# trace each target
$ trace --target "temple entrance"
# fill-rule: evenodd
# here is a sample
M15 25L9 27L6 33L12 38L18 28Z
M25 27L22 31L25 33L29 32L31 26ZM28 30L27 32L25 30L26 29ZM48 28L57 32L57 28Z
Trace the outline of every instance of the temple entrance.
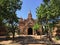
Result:
M32 28L28 28L28 35L32 35L33 33L33 32Z

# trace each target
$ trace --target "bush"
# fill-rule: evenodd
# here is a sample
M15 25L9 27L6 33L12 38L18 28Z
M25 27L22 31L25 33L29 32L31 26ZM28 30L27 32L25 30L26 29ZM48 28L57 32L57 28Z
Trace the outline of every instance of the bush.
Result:
M57 39L55 40L60 40L60 37L58 36L54 37Z

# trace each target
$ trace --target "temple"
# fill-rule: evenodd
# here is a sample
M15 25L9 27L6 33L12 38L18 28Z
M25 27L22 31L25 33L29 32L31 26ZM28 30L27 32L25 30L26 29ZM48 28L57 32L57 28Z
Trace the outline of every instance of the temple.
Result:
M26 19L20 18L19 26L20 32L20 34L29 35L33 35L34 33L34 31L32 27L34 26L35 22L35 21L32 17L31 11L29 11L28 16L28 18Z
M27 19L23 19L21 16L20 21L19 21L19 30L20 30L20 34L23 34L23 35L36 35L34 34L35 32L34 32L33 27L36 22L36 20L32 18L32 14L31 14L31 11L29 11ZM56 36L56 34L58 35L58 34L60 35L60 31L59 30L60 30L60 25L59 24L60 24L59 22L58 25L57 25L54 27L52 34L53 34L53 36ZM39 33L42 33L42 29L39 29ZM57 31L59 31L57 32ZM59 26L58 25L59 25ZM59 28L58 28L59 27ZM59 33L58 33L59 32Z

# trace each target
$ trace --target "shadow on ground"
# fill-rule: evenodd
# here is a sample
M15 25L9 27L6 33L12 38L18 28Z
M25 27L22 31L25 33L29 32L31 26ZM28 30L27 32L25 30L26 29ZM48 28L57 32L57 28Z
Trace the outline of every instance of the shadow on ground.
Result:
M0 45L4 45L5 44L0 44Z
M21 36L16 38L15 38L13 42L9 43L11 44L16 43L23 45L24 45L27 44L25 45L32 44L47 44L39 39L35 39L34 37L30 36Z
M18 36L20 37L16 37L15 36L14 41L12 39L13 38L0 38L0 42L3 41L5 41L12 40L12 42L8 43L11 44L19 44L24 45L27 44L25 45L32 44L44 44L45 45L54 43L56 42L52 42L46 39L48 38L44 37L40 38L42 39L35 39L34 37L30 36ZM2 45L1 43L0 45Z

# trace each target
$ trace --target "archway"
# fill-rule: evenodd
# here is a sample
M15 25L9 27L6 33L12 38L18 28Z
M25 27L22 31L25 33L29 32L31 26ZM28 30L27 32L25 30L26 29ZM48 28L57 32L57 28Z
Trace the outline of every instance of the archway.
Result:
M28 28L28 35L32 35L33 33L33 32L32 28Z

